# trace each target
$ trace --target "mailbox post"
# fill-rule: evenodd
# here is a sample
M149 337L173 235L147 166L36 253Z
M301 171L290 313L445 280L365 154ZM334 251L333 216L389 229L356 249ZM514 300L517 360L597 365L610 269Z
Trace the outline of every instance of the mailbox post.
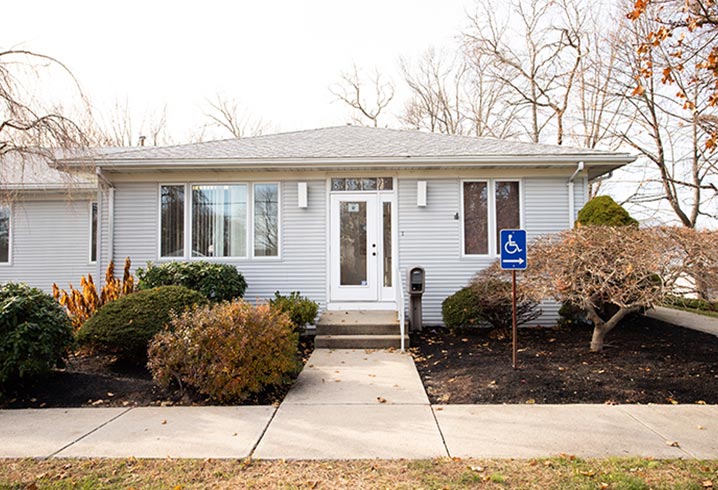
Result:
M422 298L425 288L425 270L421 267L413 267L409 269L407 281L410 298L409 307L409 320L411 332L421 331L423 325L422 314Z

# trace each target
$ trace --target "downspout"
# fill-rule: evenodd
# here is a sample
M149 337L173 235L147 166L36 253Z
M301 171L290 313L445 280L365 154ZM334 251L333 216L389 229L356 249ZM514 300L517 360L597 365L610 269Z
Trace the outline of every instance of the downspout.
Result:
M108 226L108 235L107 251L108 263L113 260L114 238L114 204L115 188L111 181L103 174L101 168L96 168L96 174L101 183L108 188L108 218L107 222ZM98 228L97 253L98 259L97 264L98 270L98 280L100 280L102 271L101 258L102 243L101 234L102 229L101 224L102 222L101 191L98 187Z
M574 228L575 206L574 183L575 178L580 172L584 170L585 165L583 161L579 161L576 169L569 179L568 181L569 205L569 229Z

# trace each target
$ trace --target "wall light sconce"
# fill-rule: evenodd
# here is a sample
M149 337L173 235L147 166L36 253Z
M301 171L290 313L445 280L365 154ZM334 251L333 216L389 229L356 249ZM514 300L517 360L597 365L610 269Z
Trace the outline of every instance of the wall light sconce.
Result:
M427 181L417 181L417 207L427 207Z
M308 208L308 191L306 182L298 182L298 208Z

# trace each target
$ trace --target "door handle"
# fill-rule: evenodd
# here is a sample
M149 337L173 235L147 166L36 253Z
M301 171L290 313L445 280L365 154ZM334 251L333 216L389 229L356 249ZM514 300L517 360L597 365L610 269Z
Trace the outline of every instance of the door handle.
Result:
M372 256L376 256L377 255L375 250L373 253L372 251ZM376 248L376 244L374 244L376 243L372 244L372 248L374 249Z

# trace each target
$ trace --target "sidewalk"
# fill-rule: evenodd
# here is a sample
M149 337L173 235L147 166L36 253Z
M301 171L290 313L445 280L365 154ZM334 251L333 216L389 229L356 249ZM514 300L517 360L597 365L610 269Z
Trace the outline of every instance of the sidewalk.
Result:
M516 458L546 457L563 453L584 457L630 456L718 459L718 405L682 405L430 405L410 355L383 351L316 350L296 383L280 407L162 407L0 410L0 457L53 457L226 458L297 459L431 458L435 457Z
M718 336L718 318L708 316L676 309L663 307L657 307L646 312L645 316L676 325Z

